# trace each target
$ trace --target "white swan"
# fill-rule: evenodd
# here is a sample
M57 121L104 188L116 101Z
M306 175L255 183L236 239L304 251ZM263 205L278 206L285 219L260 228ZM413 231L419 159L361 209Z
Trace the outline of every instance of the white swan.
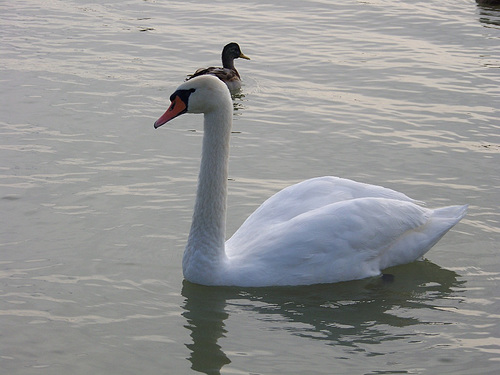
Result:
M466 214L467 206L451 206L433 210L424 208L403 194L386 188L334 177L323 177L310 179L284 189L265 201L243 224L229 240L225 242L226 205L229 147L233 107L229 91L223 82L212 76L201 76L185 82L172 94L170 107L155 123L155 129L185 112L204 114L204 131L202 155L198 186L192 224L183 258L184 277L191 282L206 285L218 285L250 287L328 283L358 279L379 275L384 268L414 261L422 256L452 227Z

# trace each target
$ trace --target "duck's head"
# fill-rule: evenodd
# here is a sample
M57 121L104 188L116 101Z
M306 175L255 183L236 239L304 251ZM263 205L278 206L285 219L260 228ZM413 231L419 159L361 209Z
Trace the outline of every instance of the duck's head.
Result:
M165 113L153 124L156 129L169 121L185 113L208 113L219 108L225 103L231 104L231 97L226 85L222 81L215 77L210 75L204 75L194 78L180 85L170 97L171 104Z
M233 42L224 46L222 53L222 58L224 62L225 59L229 59L233 60L237 58L241 58L245 59L250 60L250 58L242 53L240 47L237 43Z

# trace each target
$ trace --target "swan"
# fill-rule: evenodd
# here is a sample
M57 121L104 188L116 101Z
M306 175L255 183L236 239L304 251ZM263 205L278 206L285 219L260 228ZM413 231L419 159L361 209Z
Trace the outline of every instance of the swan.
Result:
M191 282L202 285L252 287L304 285L337 282L378 276L384 268L411 262L423 256L445 233L466 215L467 206L450 206L433 210L424 207L404 194L382 187L330 176L313 178L285 188L268 199L248 218L229 240L225 241L229 144L233 108L230 93L222 82L213 76L206 75L194 78L180 85L170 98L172 104L154 124L155 129L184 113L204 113L204 131L201 162L193 219L182 261L184 278Z
M241 58L250 60L250 58L242 53L240 47L237 43L232 42L224 46L221 57L223 67L216 67L200 68L193 74L188 76L187 80L188 80L201 75L214 75L226 84L230 91L238 91L241 87L241 78L234 65L234 60L237 58Z

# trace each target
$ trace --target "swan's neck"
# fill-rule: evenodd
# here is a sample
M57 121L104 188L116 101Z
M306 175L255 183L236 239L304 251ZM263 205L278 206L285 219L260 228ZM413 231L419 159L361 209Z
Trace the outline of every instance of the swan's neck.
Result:
M204 132L201 163L193 219L183 261L184 276L192 282L207 283L207 280L202 278L206 275L210 278L215 276L221 264L226 258L224 245L225 241L226 211L229 143L232 121L232 104L230 100L228 104L204 115Z

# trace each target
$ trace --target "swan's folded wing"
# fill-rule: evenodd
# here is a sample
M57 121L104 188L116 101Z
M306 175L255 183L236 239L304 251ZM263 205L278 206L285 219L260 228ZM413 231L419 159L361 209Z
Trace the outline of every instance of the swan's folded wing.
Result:
M404 194L390 189L379 186L361 183L347 179L330 176L309 179L288 187L275 194L265 201L255 212L250 215L240 228L233 236L236 240L243 233L254 231L256 227L269 227L273 225L288 221L295 217L305 213L331 204L354 199L370 197L392 199L423 204L408 197Z
M340 202L309 211L293 218L267 227L265 225L254 227L250 233L242 233L226 242L226 252L236 272L243 274L247 272L257 273L263 281L270 281L274 284L286 285L316 283L327 283L364 278L379 274L381 270L389 265L406 263L419 258L447 232L459 219L455 219L444 225L432 220L433 211L405 201L381 198L359 198Z

